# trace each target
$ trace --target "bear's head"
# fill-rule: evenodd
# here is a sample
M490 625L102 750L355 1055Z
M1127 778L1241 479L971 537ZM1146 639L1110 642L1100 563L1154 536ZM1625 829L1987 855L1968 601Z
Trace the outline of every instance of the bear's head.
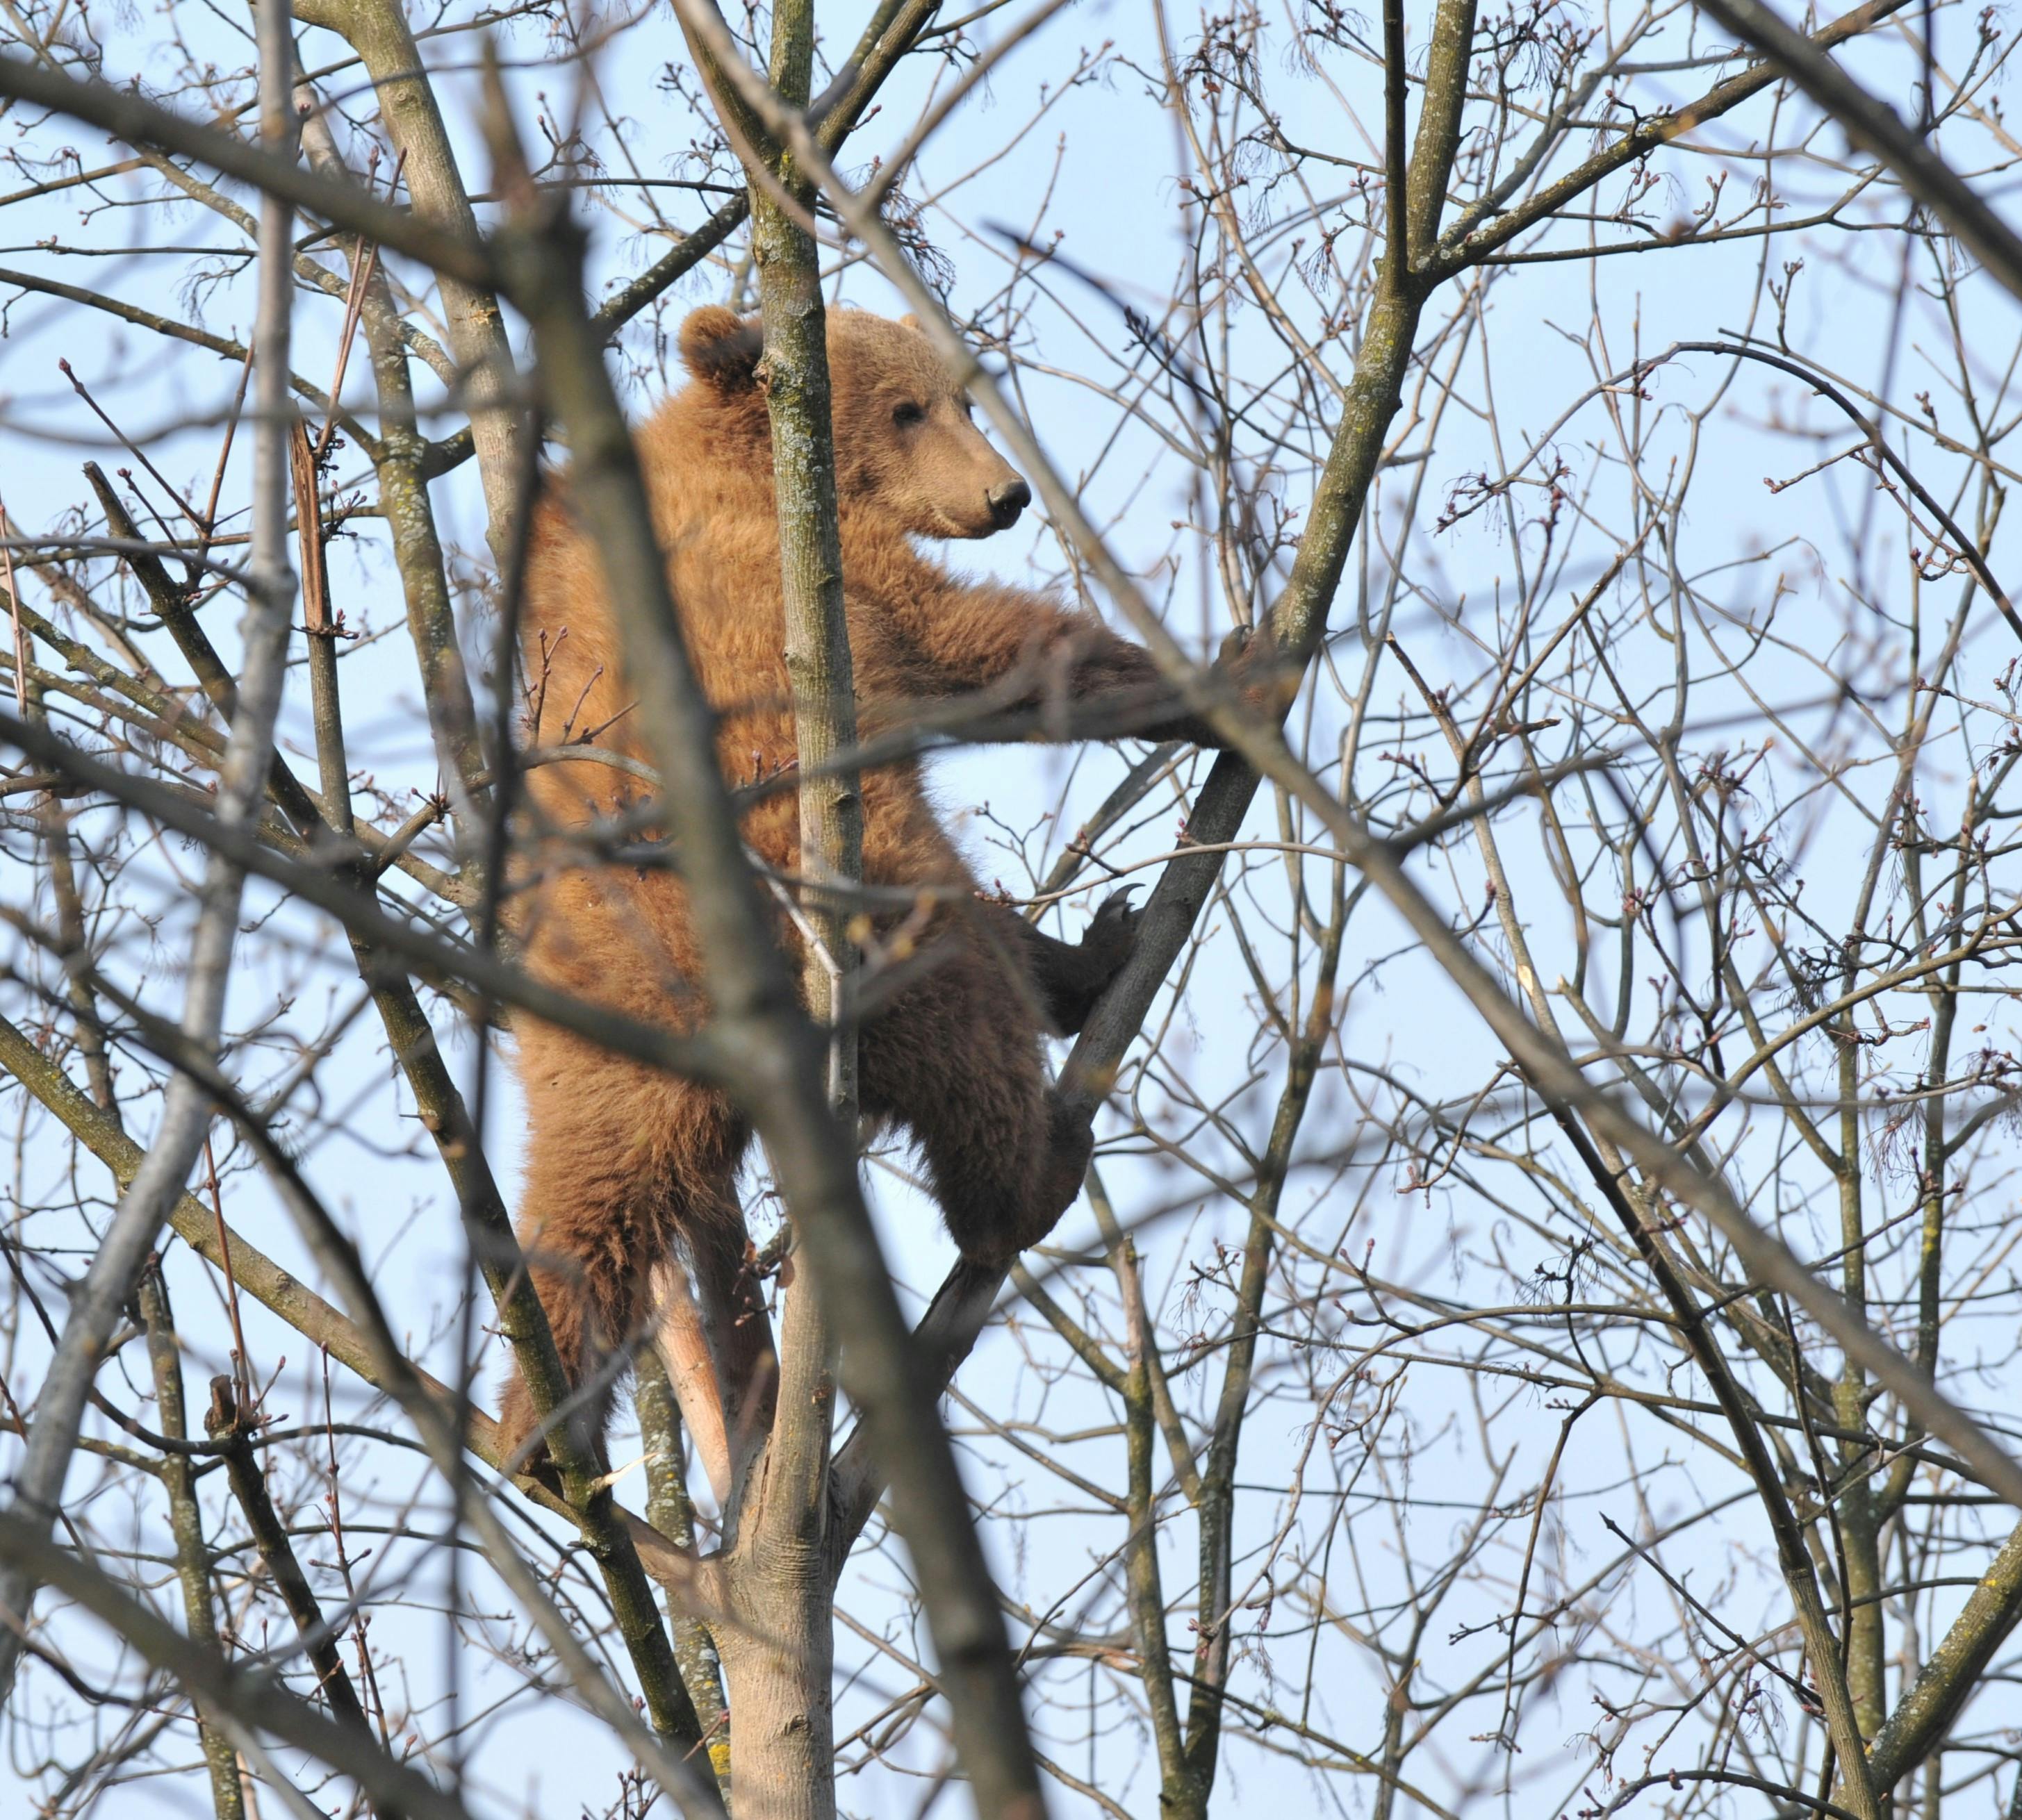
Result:
M897 322L856 309L831 309L827 320L838 501L844 511L878 514L904 532L936 539L985 538L1014 523L1031 498L1030 488L973 425L968 397L951 380L932 345L910 317ZM764 443L763 343L760 325L718 305L693 311L680 330L681 355L692 378L716 405L746 423Z

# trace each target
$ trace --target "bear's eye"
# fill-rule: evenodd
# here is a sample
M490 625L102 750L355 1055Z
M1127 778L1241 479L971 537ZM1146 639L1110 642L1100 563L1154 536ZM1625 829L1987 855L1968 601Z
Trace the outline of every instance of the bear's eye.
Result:
M915 403L906 402L896 407L892 414L893 423L900 427L911 427L923 422L927 414L925 407Z

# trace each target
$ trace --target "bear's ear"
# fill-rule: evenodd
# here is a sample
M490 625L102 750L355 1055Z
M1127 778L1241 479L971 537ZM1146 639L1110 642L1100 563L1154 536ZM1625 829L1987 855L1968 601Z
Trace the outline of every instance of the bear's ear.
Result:
M762 331L757 322L746 322L726 307L714 305L697 308L687 317L680 331L679 346L683 363L694 377L726 395L754 386L757 367L763 350Z

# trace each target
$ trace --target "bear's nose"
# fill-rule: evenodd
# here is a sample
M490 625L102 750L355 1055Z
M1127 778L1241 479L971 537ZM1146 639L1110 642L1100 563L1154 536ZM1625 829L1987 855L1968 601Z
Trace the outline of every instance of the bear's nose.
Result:
M1008 528L1016 523L1024 509L1031 502L1031 494L1027 483L1021 478L1016 477L990 489L987 496L993 520L998 529Z

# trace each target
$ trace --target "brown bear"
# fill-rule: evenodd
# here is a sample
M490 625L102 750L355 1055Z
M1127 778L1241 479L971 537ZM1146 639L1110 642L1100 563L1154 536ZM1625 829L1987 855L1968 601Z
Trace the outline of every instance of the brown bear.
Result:
M836 481L860 740L870 742L916 724L924 708L975 695L998 728L1151 738L1214 736L1174 706L1147 652L1048 596L959 577L916 549L914 539L984 538L1017 520L1029 489L970 421L969 401L916 326L845 308L828 315ZM1101 906L1079 944L1053 940L1008 907L987 903L932 804L918 756L867 768L862 778L864 880L911 895L915 959L860 1030L860 1096L864 1115L909 1132L952 1236L966 1257L1002 1264L1046 1234L1075 1198L1091 1151L1088 1129L1057 1106L1043 1072L1042 1033L1073 1034L1129 953L1133 918L1121 897ZM600 1433L614 1377L650 1317L650 1278L679 1246L719 1333L745 1304L746 1236L733 1187L750 1131L724 1094L605 1052L575 1036L528 1019L517 1040L530 1130L520 1232L571 1381L583 1384ZM719 719L719 761L732 786L755 786L743 822L750 848L780 874L798 866L795 726L784 659L783 599L761 329L725 308L692 313L679 338L690 381L644 425L637 442L689 655ZM641 1019L692 1029L706 1016L707 987L677 871L611 851L648 788L633 771L587 757L536 765L527 781L548 853L523 910L527 965L544 980ZM595 553L570 521L564 476L538 512L525 587L524 651L542 747L576 742L645 761ZM504 1421L516 1440L535 1426L523 1384L509 1388ZM874 899L873 925L888 933L909 914ZM796 932L783 913L778 937L799 960Z

